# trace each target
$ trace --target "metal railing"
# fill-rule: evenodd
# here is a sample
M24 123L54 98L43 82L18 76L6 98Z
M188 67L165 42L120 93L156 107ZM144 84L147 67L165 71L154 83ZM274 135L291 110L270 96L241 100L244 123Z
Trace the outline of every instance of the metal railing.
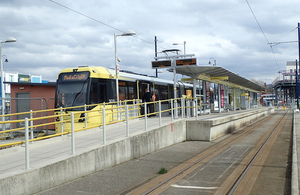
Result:
M140 103L139 100L122 101L117 108L116 102L110 103L104 103L97 109L88 110L87 108L94 105L88 105L65 108L41 110L20 113L4 115L6 117L29 114L31 118L27 118L19 120L0 121L0 126L10 124L11 129L0 131L0 135L10 134L14 132L24 131L25 137L25 141L20 141L4 144L0 144L0 148L12 147L10 146L25 144L25 169L29 169L29 143L36 141L64 135L71 134L71 154L75 154L75 133L89 129L101 127L103 128L103 144L106 145L106 125L112 124L124 121L126 124L126 136L129 137L130 133L129 124L129 120L140 118L144 118L145 124L144 130L148 131L147 119L152 115L158 115L158 122L159 126L162 126L162 114L167 115L165 116L171 115L171 121L174 122L174 113L176 110L181 113L181 118L189 117L192 112L198 119L199 107L201 115L201 99L197 97L197 104L195 99L176 98L167 100ZM39 137L38 134L34 138L34 130L48 125L61 125L62 128L60 133ZM91 117L97 117L104 122L100 125L87 125L87 121L91 119ZM85 123L84 128L75 128L75 121L82 120L84 119ZM84 111L76 111L76 118L74 112L63 113L63 110L69 109L73 109L76 108L84 108ZM66 123L71 123L71 130L64 133L62 125ZM150 114L147 109L148 105L159 108ZM52 115L45 114L40 117L33 117L38 113L50 113L52 112L57 113ZM24 127L17 127L18 122L24 124ZM167 105L171 105L162 110L162 104ZM54 120L54 122L46 122L50 119L57 119L57 118L61 120ZM174 101L177 101L178 107L174 108ZM111 121L107 121L107 117L112 117ZM144 110L144 114L140 113L142 107ZM91 115L87 116L88 113L94 113ZM83 113L84 117L81 117ZM119 114L122 117L118 117ZM1 118L3 115L0 115ZM36 125L32 124L36 123Z

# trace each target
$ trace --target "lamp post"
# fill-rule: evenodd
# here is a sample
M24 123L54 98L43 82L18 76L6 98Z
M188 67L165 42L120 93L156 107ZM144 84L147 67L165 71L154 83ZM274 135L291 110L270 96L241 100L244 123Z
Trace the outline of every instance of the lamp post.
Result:
M210 58L208 64L211 65L211 61L212 60L213 60L213 64L212 65L215 66L216 66L216 60L214 58Z
M118 36L134 36L136 33L134 31L130 30L126 31L123 34L119 35L114 34L114 39L115 55L115 62L116 78L116 89L117 103L118 107L119 105L119 93L118 78L119 68L117 63L119 60L119 62L121 61L120 58L117 57L117 44L116 40Z
M0 41L0 48L1 64L1 89L2 105L2 115L6 114L5 113L4 111L5 109L5 97L4 82L3 66L2 53L2 43L7 43L16 42L16 39L14 37L10 37L5 41ZM3 115L2 120L3 121L5 121L5 117Z
M184 43L173 43L173 45L184 45L184 55L186 55L186 41L182 42Z

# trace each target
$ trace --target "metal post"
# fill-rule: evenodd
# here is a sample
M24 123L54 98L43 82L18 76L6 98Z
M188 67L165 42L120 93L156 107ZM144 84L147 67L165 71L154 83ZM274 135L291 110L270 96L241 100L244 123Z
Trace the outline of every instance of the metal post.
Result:
M1 97L2 101L1 99L2 105L2 121L5 121L5 115L4 117L5 111L4 113L5 106L5 102L4 104L5 99L3 98L5 98L4 83L4 78L3 67L2 52L2 42L0 39L0 54L1 60L0 58L1 63L0 61L1 65ZM5 124L2 126L5 127Z
M173 69L173 77L174 85L173 83L174 91L174 108L177 108L177 100L176 101L177 95L177 91L176 76L176 60L174 57L171 61ZM178 116L178 110L176 109L174 112L175 117L177 120ZM173 117L172 118L173 120Z
M197 99L196 98L197 96L196 89L196 80L197 79L193 78L193 98ZM192 112L194 117L195 115L196 117L197 113L198 109L197 111L196 108L195 101L193 101L193 110L192 108L193 112Z
M296 79L295 77L296 81L296 87L295 91L297 104L296 108L299 108L299 100L298 96L299 98L298 93L298 63L296 58Z
M172 123L174 120L173 107L173 99L171 99L171 119Z
M206 102L207 104L206 96L207 98L206 89L206 81L202 81L202 87L203 93L202 91L203 95L203 105L204 103L203 107L203 111L205 114L206 108Z
M221 86L222 85L218 84L218 101L219 113L221 113Z
M184 109L185 100L182 96L181 99L181 112L182 118L181 116L182 120L184 117L184 115L185 111L184 113L185 107Z
M196 116L196 120L198 120L198 101L197 97L195 98L195 102L196 114L195 112Z
M233 88L233 111L236 111L235 100L235 88Z
M298 76L297 72L296 73L296 88L297 102L297 109L299 106L299 91L297 87L298 87ZM299 62L300 60L300 24L298 21L298 46L299 58ZM297 66L296 64L296 71L297 71L298 71ZM296 63L297 65L297 60ZM2 62L2 59L1 60Z
M155 35L155 57L157 57L157 38ZM158 69L156 69L156 79L158 76ZM157 59L156 60L157 62Z
M145 131L147 131L147 104L148 103L144 102L144 109L145 123Z
M85 119L84 118L85 122L85 127L86 129L84 130L87 130L87 115L86 111L87 111L86 105L85 103L84 111L85 111L84 115Z
M159 99L159 126L162 126L162 122L161 113L161 102Z
M106 145L106 119L105 108L105 104L103 104L102 112L103 122L103 145Z
M190 111L190 101L191 100L187 99L187 108L188 106L187 111L187 118L189 118L191 114Z
M60 118L61 124L60 122L61 126L61 133L63 133L63 116L59 116L61 117ZM60 113L62 115L63 113L62 107L61 106ZM61 136L63 136L62 134Z
M30 127L31 139L33 139L33 126L32 128L33 124L33 120L31 120L30 123L31 129ZM33 119L33 115L32 110L30 110L31 114L30 112L30 119ZM5 124L4 123L4 125L5 125Z
M71 152L72 150L71 155L74 155L75 153L75 139L74 124L74 112L71 112Z
M116 43L117 36L118 35L114 34L114 39L115 55L115 66L116 82L116 90L117 106L119 106L119 93L118 78L118 74L119 70L117 62L117 41Z
M129 137L129 116L128 109L128 105L126 105L126 136Z
M29 166L29 137L28 122L28 118L25 118L25 170L30 169Z

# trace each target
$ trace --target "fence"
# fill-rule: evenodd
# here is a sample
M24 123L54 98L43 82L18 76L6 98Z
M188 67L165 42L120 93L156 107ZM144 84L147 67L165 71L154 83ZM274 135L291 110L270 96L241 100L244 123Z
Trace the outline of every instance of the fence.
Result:
M130 133L129 124L129 120L143 117L145 122L145 131L148 131L147 118L153 115L158 115L159 125L160 127L162 124L162 115L166 116L171 115L172 122L176 117L176 113L181 115L181 118L188 117L197 110L197 113L201 112L201 100L197 98L197 104L195 99L190 99L178 98L168 100L140 103L137 99L132 102L125 101L120 103L118 107L116 103L108 104L102 104L99 110L95 109L89 110L85 109L92 105L87 105L83 106L85 111L81 111L75 116L74 112L72 112L61 114L48 114L60 111L62 109L54 109L40 110L27 112L6 114L7 115L0 115L0 117L6 117L6 121L0 121L0 126L2 127L2 131L0 131L0 135L11 136L13 132L24 132L25 136L25 141L22 141L0 145L0 148L6 148L14 145L25 144L25 169L29 169L29 143L40 140L68 134L71 134L71 154L75 154L75 144L74 139L76 131L77 132L98 127L100 125L92 126L87 126L87 121L91 119L87 117L87 113L93 113L90 117L96 117L100 120L105 121L101 125L103 129L103 144L106 145L106 127L107 125L123 121L126 121L126 136L129 137ZM35 134L35 130L46 126L57 125L63 126L64 123L70 123L71 127L70 131L64 132L63 130L59 133L38 137L38 133ZM83 119L85 119L85 124L84 128L75 128L75 122ZM151 114L147 110L148 105L153 105L156 109ZM169 105L171 106L162 110L162 104ZM109 122L106 122L108 117L112 116L113 120ZM19 116L30 116L23 119L17 119ZM175 101L179 107L173 107ZM141 114L141 106L145 113ZM55 120L57 118L64 119L59 121ZM22 125L18 127L17 123ZM198 118L198 114L196 114L197 120ZM14 120L7 120L12 118ZM83 115L85 117L79 117Z

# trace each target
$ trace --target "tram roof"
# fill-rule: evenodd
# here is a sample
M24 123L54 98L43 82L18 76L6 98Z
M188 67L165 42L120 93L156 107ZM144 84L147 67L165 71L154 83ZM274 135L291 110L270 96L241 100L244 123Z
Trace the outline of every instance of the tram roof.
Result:
M237 88L238 88L250 91L257 92L264 90L265 90L265 87L259 85L247 79L228 70L222 67L218 66L204 66L190 65L188 66L184 66L176 67L176 73L188 76L194 79L194 78L198 80L202 80L214 83L221 84L232 87ZM168 71L173 72L173 69L168 69Z

